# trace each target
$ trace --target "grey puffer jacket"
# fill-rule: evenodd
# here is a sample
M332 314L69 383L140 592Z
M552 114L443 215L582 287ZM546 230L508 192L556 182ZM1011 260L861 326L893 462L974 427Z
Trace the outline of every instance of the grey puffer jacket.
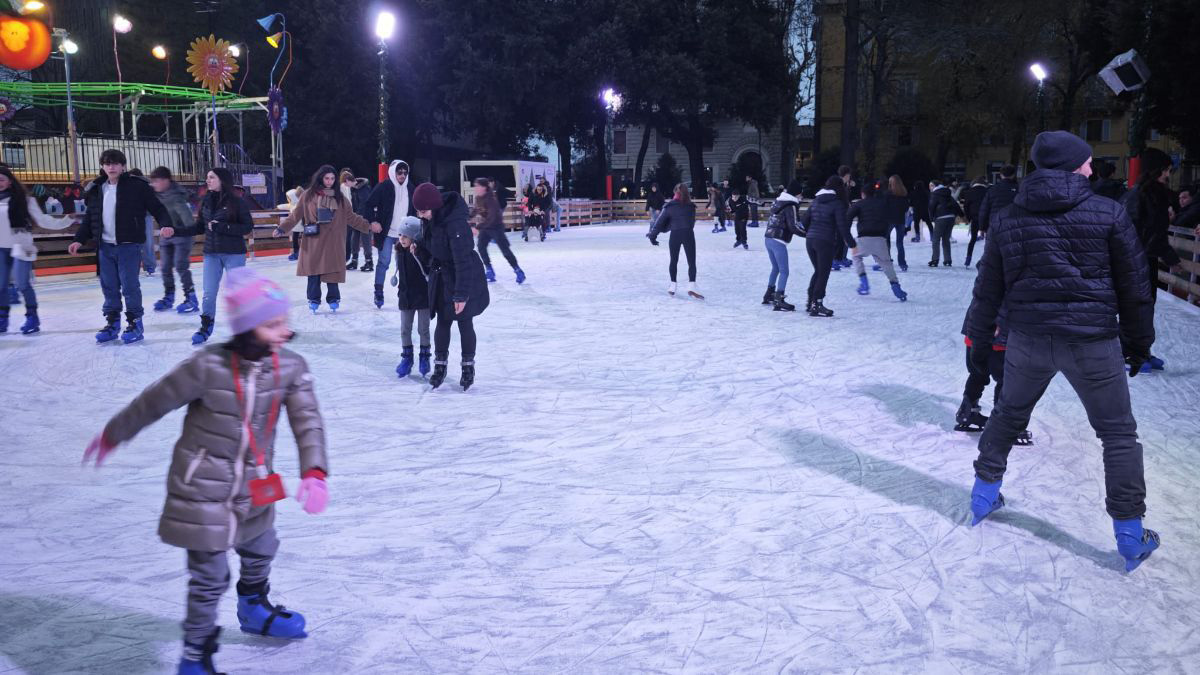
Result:
M252 507L247 483L256 477L255 459L242 425L246 410L239 410L232 370L231 352L222 345L212 345L201 350L145 390L105 426L104 438L113 445L128 441L145 428L178 407L188 405L181 436L175 446L167 480L167 496L159 527L159 537L168 544L195 551L224 551L261 534L274 524L274 505ZM299 451L301 474L315 468L328 473L324 428L313 387L313 379L302 356L288 350L281 350L278 388L270 356L258 362L238 361L245 401L252 404L251 425L265 457L268 472L273 470L275 430L265 428L277 391L280 395L280 417L285 407Z

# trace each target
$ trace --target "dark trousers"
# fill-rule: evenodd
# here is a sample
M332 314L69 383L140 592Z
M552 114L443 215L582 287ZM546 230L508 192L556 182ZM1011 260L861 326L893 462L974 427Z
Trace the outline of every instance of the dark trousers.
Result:
M364 253L364 258L367 263L371 263L373 259L372 235L368 233L364 233L349 227L347 234L347 247L346 260L357 263L358 256L360 248Z
M973 254L979 235L979 229L976 222L972 221L970 224L970 236L966 254L966 262L969 263L973 258Z
M904 224L896 224L892 226L895 232L897 254L895 257L896 262L903 268L907 267L905 254L904 241L906 234L906 230ZM890 240L889 241L889 254L891 253Z
M932 238L934 231L934 226L927 216L923 217L918 217L914 216L913 225L914 240L918 242L921 240L921 231L922 223L925 223Z
M311 275L307 277L307 298L309 302L321 303L321 275ZM326 298L326 302L340 302L340 292L338 283L326 283L328 288Z
M302 235L298 232L296 232L291 235L292 247L292 254L298 256L300 247L300 240Z
M735 218L734 224L735 226L735 235L737 243L747 243L748 239L747 228L747 220L744 218Z
M1103 447L1107 511L1114 519L1140 518L1145 512L1145 485L1143 473L1143 450L1138 440L1120 342L1116 337L1097 341L1079 342L1058 336L1032 335L1011 331L1007 344L1003 393L979 440L979 456L974 465L976 475L984 481L995 482L1003 478L1009 453L1018 435L1028 425L1033 409L1055 376L1062 371L1082 402L1090 422Z
M946 263L951 263L951 244L950 240L955 221L955 216L949 216L936 219L933 229L932 246L932 255L931 262L935 263L939 263L939 244L942 253L942 257Z
M824 240L806 239L806 248L809 258L814 268L808 288L808 296L810 300L824 300L825 294L835 250L839 246L839 242Z
M749 205L750 211L750 220L753 224L754 228L759 226L759 207L757 203L752 203Z
M671 231L669 237L669 249L670 253L669 272L671 281L676 283L680 249L682 248L687 257L689 282L695 282L697 274L696 257L696 243L693 229Z
M477 338L473 324L473 317L455 314L453 303L445 303L437 310L437 318L434 333L434 351L436 361L445 362L448 358L452 324L458 324L462 360L465 362L474 360L477 344Z
M122 310L122 297L124 301L124 309L128 317L134 319L143 317L142 297L139 274L142 257L143 244L134 243L116 244L100 242L98 252L98 270L104 301L102 311L107 319L118 318Z
M513 253L505 232L502 229L498 230L484 229L479 231L477 246L480 257L486 268L491 266L491 262L487 252L488 244L494 240L499 248L504 258L510 265L514 269L518 268L518 261Z
M839 261L847 259L848 248L849 248L844 239L839 238L833 256L833 260L837 260Z
M984 391L990 381L994 381L993 403L998 405L1003 387L1005 356L1005 350L995 350L991 344L979 343L973 348L966 348L966 364L968 372L968 376L964 390L964 397L976 402L981 399Z
M162 278L165 295L175 295L175 271L179 276L180 283L184 294L194 294L195 290L192 276L190 270L190 259L194 241L192 237L173 237L160 240L160 249L162 261Z

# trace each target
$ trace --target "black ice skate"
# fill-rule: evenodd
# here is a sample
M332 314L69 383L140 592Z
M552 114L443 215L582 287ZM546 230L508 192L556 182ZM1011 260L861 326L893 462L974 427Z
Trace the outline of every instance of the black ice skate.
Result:
M973 401L965 396L956 415L956 425L953 430L964 432L969 432L974 433L982 431L988 420L987 416L982 415L978 401Z

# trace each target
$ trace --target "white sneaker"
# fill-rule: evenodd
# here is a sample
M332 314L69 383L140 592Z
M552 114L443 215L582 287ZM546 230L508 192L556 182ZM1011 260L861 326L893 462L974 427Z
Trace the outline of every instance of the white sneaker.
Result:
M689 288L688 295L693 298L698 299L704 299L704 296L699 293L695 282L690 282Z
M671 282L668 288L668 294L672 296L676 295L677 285L675 282Z

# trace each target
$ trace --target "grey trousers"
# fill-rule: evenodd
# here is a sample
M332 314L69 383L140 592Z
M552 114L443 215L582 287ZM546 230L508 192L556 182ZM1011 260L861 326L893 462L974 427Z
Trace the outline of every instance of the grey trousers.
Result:
M936 219L932 234L932 256L931 260L934 264L939 263L939 244L941 249L942 257L948 265L951 261L951 237L956 220L954 216L947 216Z
M165 295L174 295L175 289L174 272L178 273L184 295L194 293L195 289L190 269L190 259L194 241L194 237L173 237L160 240L160 247L162 263L162 278Z
M887 237L860 237L856 240L858 244L857 252L853 257L855 272L860 276L866 274L866 270L863 259L868 256L873 256L875 260L881 267L890 282L898 284L898 278L895 272L889 249L889 241Z
M401 310L402 320L401 330L402 347L413 347L412 332L413 324L415 318L422 348L429 348L431 344L430 339L430 309L422 309L418 310Z
M189 575L186 616L183 626L185 643L197 645L203 643L216 627L219 600L229 587L230 575L226 551L211 552L187 550L187 561ZM268 581L271 564L279 546L274 529L270 528L255 538L237 545L234 549L240 557L241 563L239 581L251 587Z

